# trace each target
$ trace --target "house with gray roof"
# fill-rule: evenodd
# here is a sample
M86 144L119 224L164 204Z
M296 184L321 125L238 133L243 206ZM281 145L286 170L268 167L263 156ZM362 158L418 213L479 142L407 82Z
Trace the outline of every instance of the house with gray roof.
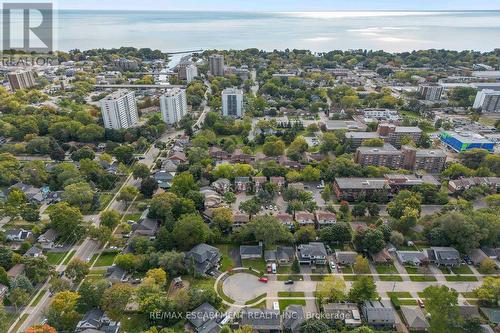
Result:
M282 331L282 320L279 310L274 310L255 308L244 308L241 312L241 326L251 326L253 330L262 333L277 333Z
M6 286L0 283L0 300L1 302L6 295L7 297L7 295L9 288Z
M323 305L324 314L326 319L333 321L342 321L346 326L351 328L360 326L362 323L361 317L359 309L357 305L353 303L330 303Z
M288 265L292 264L295 257L295 251L293 247L283 246L277 246L276 250L266 250L264 254L264 258L266 262L274 262L279 264L280 265Z
M427 331L430 327L429 323L426 318L420 307L416 306L401 306L401 312L403 316L405 322L408 329L412 331Z
M385 304L380 301L365 301L362 307L362 312L367 324L378 329L393 329L395 325L395 312L390 304Z
M114 283L118 283L123 282L126 277L127 273L125 270L115 265L108 268L106 272L106 278L109 282Z
M32 236L32 232L22 229L12 229L14 230L9 230L5 231L5 234L6 240L16 242L21 242L26 240Z
M36 258L44 256L43 255L43 250L35 246L33 246L23 255L26 257Z
M302 306L298 305L290 305L286 307L286 308L283 314L283 328L288 331L291 331L292 333L296 333L300 332L301 324L305 321L304 310Z
M490 258L480 249L472 249L469 253L470 258L474 265L476 266L480 266L483 261Z
M193 328L195 332L200 333L217 333L220 331L221 327L218 322L221 317L221 313L210 304L205 302L195 309L186 313L186 318L190 324Z
M218 270L220 261L222 256L219 249L209 245L202 243L204 244L199 244L194 247L188 252L186 253L185 260L185 265L190 269L194 270L195 273L203 276L208 275Z
M76 327L75 331L76 333L83 332L89 330L96 330L101 331L107 333L118 333L120 329L120 323L112 320L101 310L97 309L92 309L86 313L83 319L79 321Z
M297 247L297 257L300 264L321 265L326 264L327 252L324 244L320 242L311 242L308 244L302 244Z
M259 245L241 245L240 248L240 253L241 259L255 259L262 258L263 251L263 247L261 242Z
M154 178L155 180L158 184L159 188L166 189L170 188L172 184L172 182L177 172L173 172L164 170L159 170L154 174Z
M335 250L335 258L337 262L338 263L342 265L349 266L351 266L355 264L358 253L353 251L345 251Z
M460 256L459 252L455 249L451 247L432 247L425 250L430 262L435 264L438 266L460 266L461 262Z
M40 245L41 245L43 249L51 249L53 246L58 236L58 234L56 230L51 228L46 231L46 232L39 236L37 240Z
M417 251L396 251L396 256L399 262L403 265L405 265L420 266L426 262L428 262L428 260L427 256L425 252Z
M159 227L159 222L157 219L153 219L148 217L149 209L146 209L142 214L138 223L132 225L132 230L133 236L143 236L151 238L149 239L154 239L156 234Z

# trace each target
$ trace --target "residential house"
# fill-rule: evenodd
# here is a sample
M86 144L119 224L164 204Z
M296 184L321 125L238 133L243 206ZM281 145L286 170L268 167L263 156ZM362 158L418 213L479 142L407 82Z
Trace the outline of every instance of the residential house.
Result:
M261 242L259 245L241 245L240 248L240 256L242 260L245 259L255 259L262 258L263 252L263 247Z
M211 158L221 161L222 160L228 160L230 155L229 154L218 147L217 147L214 146L209 149L209 154Z
M475 305L469 305L463 304L465 305L459 305L459 314L461 318L467 319L476 318L480 319L482 318L479 312L479 308Z
M320 153L311 153L306 151L303 155L303 159L308 163L315 162L320 162L324 160L326 156Z
M448 184L448 189L453 193L466 190L474 186L483 185L491 188L492 189L498 189L500 186L500 177L473 177L471 178L463 178L455 180L450 180Z
M290 305L285 308L282 321L284 329L293 333L297 333L300 332L301 325L305 320L304 310L302 306L298 305Z
M7 276L14 279L24 274L25 270L25 265L23 264L17 264L7 271Z
M494 324L498 326L500 325L500 308L492 308L480 307L480 309L481 313L485 316L488 322Z
M153 219L148 217L149 209L146 209L142 214L140 219L138 223L132 225L132 230L133 236L145 236L151 238L149 239L154 239L158 230L159 226L159 222L157 219Z
M324 305L323 304L323 309L325 317L329 320L334 321L342 321L347 327L351 328L360 326L362 324L361 317L359 309L357 305L353 303L329 303Z
M299 211L295 213L295 219L300 227L311 226L315 227L315 219L314 214L310 213L306 211Z
M395 312L390 304L385 304L380 301L365 301L362 307L362 311L366 321L368 325L373 327L377 329L393 329L395 325Z
M177 170L177 166L172 160L166 159L162 161L161 170L163 170L167 172L176 172Z
M270 181L271 183L276 185L279 191L280 191L284 188L285 184L285 178L281 176L276 176L274 177L270 177Z
M235 149L230 158L231 163L237 163L250 164L254 159L254 157L252 155L244 153L241 149Z
M250 221L249 216L248 214L244 213L235 212L234 214L233 212L233 229L237 228L236 229L241 227L245 225Z
M5 191L6 196L14 189L18 189L24 193L28 201L32 202L41 203L45 200L45 195L40 188L34 187L30 185L19 182L9 187L6 192Z
M495 260L499 257L498 256L495 250L495 249L488 247L481 247L481 249L490 259Z
M282 166L293 169L301 169L302 167L301 163L291 160L286 156L285 157L284 155L279 158L278 163Z
M50 249L54 246L54 242L55 242L58 236L58 234L56 230L51 228L44 233L38 237L38 242L42 247L44 249Z
M223 195L226 193L231 191L231 184L230 180L225 178L222 178L215 181L211 184L211 187L217 192L222 195Z
M327 258L327 252L324 244L320 242L311 242L308 244L302 244L298 246L297 251L297 257L300 264L321 265L326 264Z
M430 262L435 264L438 266L460 266L461 262L460 256L459 252L455 249L450 247L432 247L425 250Z
M264 184L267 183L267 177L263 176L254 176L256 177L252 177L254 183L254 187L255 193L258 193L259 190L263 188Z
M371 254L371 257L374 262L378 264L391 264L393 261L392 257L387 249L383 248L385 249L383 249L377 253L373 254Z
M186 253L185 259L185 263L186 267L193 269L196 274L202 275L209 275L213 273L218 270L220 261L222 256L218 248L205 244L198 244Z
M186 156L183 152L174 152L169 158L170 161L177 165L187 163L188 160Z
M489 259L489 257L480 249L472 249L469 253L470 258L473 263L475 266L479 267L484 260Z
M315 215L318 226L319 229L330 226L336 223L336 214L328 211L316 211Z
M259 333L277 333L282 331L282 318L279 310L274 310L255 308L244 308L241 312L241 326L250 326L255 331Z
M251 182L249 177L236 177L235 180L235 191L238 192L245 192L250 189Z
M169 189L176 174L176 172L171 172L164 170L159 170L154 174L154 178L157 182L158 183L158 187L162 189Z
M283 212L281 212L276 215L277 220L279 221L286 226L291 229L294 227L294 223L293 216L290 214Z
M195 309L190 311L186 314L186 318L196 333L217 333L220 331L221 327L218 322L221 318L221 313L210 304L205 302Z
M358 254L357 252L349 251L345 251L335 250L335 258L338 264L340 264L346 266L351 266L355 264Z
M86 330L96 330L108 333L118 333L120 329L120 323L112 320L106 316L102 310L96 309L92 309L85 314L84 318L80 321L78 323L75 330L76 333L85 331Z
M13 230L8 230L5 232L5 236L7 241L20 242L22 242L26 240L32 236L32 232L22 229L15 229Z
M292 264L295 257L295 252L293 248L293 247L282 246L278 246L275 250L266 250L264 254L264 258L266 262L274 262L279 264L280 265L290 265Z
M43 257L43 250L35 246L33 246L23 255L26 257L34 258Z
M396 251L396 256L400 264L403 265L421 266L428 262L428 260L427 256L425 252L417 251Z
M217 207L222 203L222 199L221 195L217 192L211 189L211 188L206 187L200 189L200 193L204 196L204 205L205 209L207 209Z
M429 323L426 318L420 307L416 306L401 306L401 313L403 317L407 327L411 331L427 331L430 327Z
M123 269L117 266L113 265L106 270L106 279L113 284L116 283L124 282L126 278L127 272Z

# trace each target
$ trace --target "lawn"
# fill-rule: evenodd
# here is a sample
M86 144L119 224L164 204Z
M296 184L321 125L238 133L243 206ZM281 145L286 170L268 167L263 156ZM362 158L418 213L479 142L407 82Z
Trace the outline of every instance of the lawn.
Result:
M446 281L453 282L472 282L477 281L477 278L474 276L465 276L457 275L455 276L445 276Z
M397 275L380 275L379 277L380 281L394 281L399 282L403 281L403 278L401 276Z
M95 267L99 267L110 266L114 263L114 260L118 253L119 252L113 251L105 251L107 252L102 252L100 256L97 259L94 264Z
M404 267L408 274L419 274L420 272L419 273L419 269L418 267L410 266L406 266Z
M284 291L286 292L278 292L278 297L305 297L305 293L303 292L290 292Z
M277 278L278 281L285 281L289 280L296 281L303 281L303 276L301 275L295 274L291 274L293 275L278 275ZM315 276L311 276L311 280L313 277Z
M48 252L47 254L46 252L47 262L52 265L57 265L61 262L68 252Z
M32 305L33 307L37 305L43 297L44 296L46 292L45 291L41 291L43 292L40 292L38 296L35 299Z
M462 265L458 267L454 267L451 269L453 273L458 274L474 274L468 265Z
M148 318L149 317L142 314L129 314L131 315L124 316L121 320L121 329L126 332L135 333L139 333L148 328L150 324Z
M461 292L462 295L466 298L477 298L477 296L475 292Z
M230 254L231 249L235 248L236 246L235 245L225 244L221 244L216 246L220 251L222 255L221 266L221 271L227 271L235 267L235 264Z
M143 213L135 213L133 214L129 214L125 215L124 219L122 219L126 222L130 220L136 222L138 222L142 214Z
M410 292L387 292L388 297L406 298L412 298L412 296Z
M346 266L348 267L343 267L341 268L341 272L345 274L353 274L354 272L352 267L350 266Z
M306 305L306 301L302 299L282 299L284 300L279 300L279 306L281 311L284 311L286 307L293 304L296 305L300 305L304 306Z
M28 314L24 314L17 323L13 330L13 332L17 332L20 327L28 317L30 315Z
M358 275L343 275L343 279L346 281L356 281L358 277Z
M310 278L313 281L323 281L325 277L325 275L311 275Z
M402 305L413 306L417 305L417 301L414 299L399 299L399 304Z
M75 250L71 250L70 253L70 254L67 258L63 263L65 265L66 265L70 262L74 255L76 251Z
M266 262L262 259L243 259L242 262L243 267L256 269L264 273L266 272Z
M389 265L385 265L377 264L375 266L377 273L382 274L391 274L395 273L397 274L398 272L394 265L393 264Z
M433 282L437 281L435 277L430 275L410 275L410 280L414 282Z
M253 299L249 300L250 301L245 302L245 305L247 305L255 303L263 299L265 300L266 296L267 298L267 293L264 293L258 296Z
M280 274L288 274L292 273L292 266L288 265L286 266L278 266L277 269L277 273Z

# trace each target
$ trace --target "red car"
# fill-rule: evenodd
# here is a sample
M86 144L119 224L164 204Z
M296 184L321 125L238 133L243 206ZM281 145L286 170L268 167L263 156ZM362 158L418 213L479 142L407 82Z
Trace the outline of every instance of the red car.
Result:
M272 272L272 268L271 265L267 265L267 273L271 273Z
M263 277L259 278L259 281L265 283L269 282L268 281L268 278L266 277Z

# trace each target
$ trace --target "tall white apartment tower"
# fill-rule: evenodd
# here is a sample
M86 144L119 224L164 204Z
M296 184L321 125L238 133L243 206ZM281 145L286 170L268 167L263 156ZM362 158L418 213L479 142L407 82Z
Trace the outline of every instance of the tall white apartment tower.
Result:
M216 54L209 56L209 69L212 75L215 76L224 76L224 56L219 54Z
M489 89L483 89L477 93L473 107L476 109L480 109L484 112L500 112L500 91L496 91Z
M185 90L177 88L168 90L164 95L160 96L160 108L162 116L164 122L171 125L178 123L187 113L187 99L186 95Z
M244 114L243 103L243 91L239 89L231 88L227 88L222 91L222 112L223 116L229 116L237 118L241 118Z
M122 90L117 90L100 101L102 116L105 128L112 129L125 129L137 125L138 121L138 113L135 95L134 91Z
M14 91L22 89L28 89L35 86L36 84L34 72L30 70L17 70L19 71L12 72L7 74L7 77L12 90Z
M198 76L198 71L196 65L192 64L191 64L187 66L186 66L185 70L186 74L186 79L187 83L188 83L192 82L194 78Z

